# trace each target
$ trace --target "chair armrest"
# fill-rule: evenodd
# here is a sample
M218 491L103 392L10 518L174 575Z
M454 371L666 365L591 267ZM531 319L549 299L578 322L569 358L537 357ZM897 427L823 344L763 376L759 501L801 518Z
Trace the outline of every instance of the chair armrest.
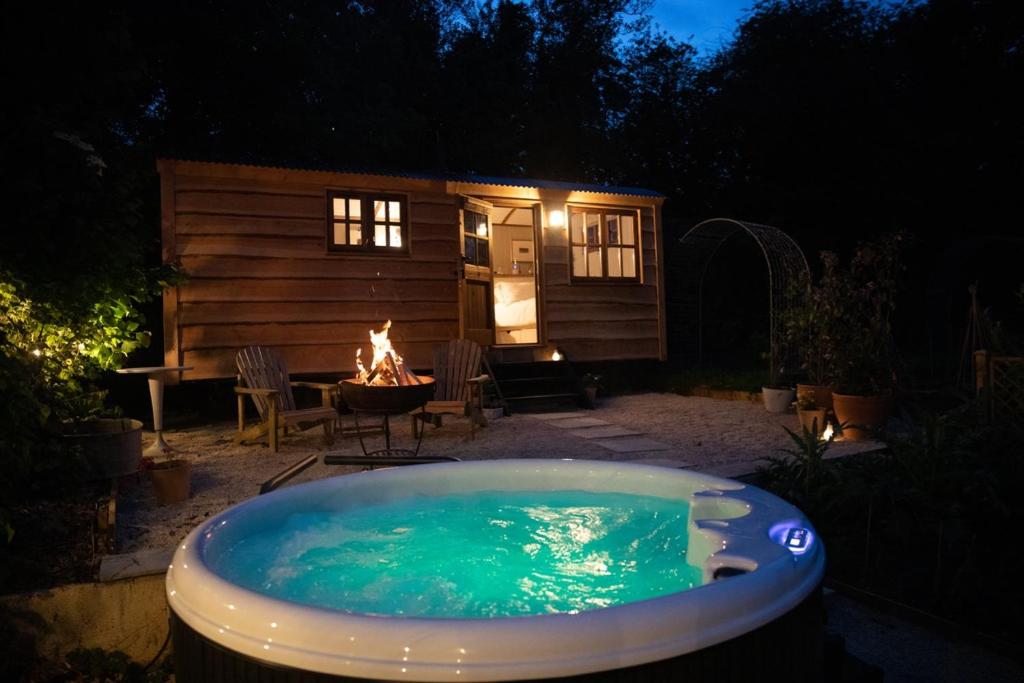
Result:
M340 386L336 383L326 383L302 381L290 381L290 386L294 387L315 389L323 391L323 390L338 391Z
M279 390L267 388L257 388L243 387L235 386L234 390L236 394L267 396L267 397L279 394Z
M490 375L484 374L479 376L467 379L466 382L468 384L479 384L487 382L491 380Z

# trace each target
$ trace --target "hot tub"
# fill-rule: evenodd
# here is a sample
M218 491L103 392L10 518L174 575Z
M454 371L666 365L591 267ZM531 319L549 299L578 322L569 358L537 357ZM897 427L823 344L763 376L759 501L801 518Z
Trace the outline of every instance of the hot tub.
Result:
M700 680L759 679L775 673L793 680L820 678L821 632L819 589L824 567L824 550L811 525L796 508L759 489L730 480L680 470L596 461L506 460L450 463L383 470L316 481L245 501L198 526L178 547L166 578L178 681L309 680L489 681L546 679L597 680ZM295 568L277 568L286 578L261 573L300 531L293 526L312 514L343 520L362 511L462 495L468 492L515 497L557 492L612 501L629 494L667 504L684 503L686 529L676 583L655 580L624 602L563 604L555 594L543 601L553 613L534 614L529 606L495 616L444 611L432 602L418 614L395 609L384 594L380 609L355 598L351 607L320 580L301 582L304 593L280 593L278 585L292 580ZM375 550L353 560L365 570L367 561L402 567L403 557L383 557ZM584 523L571 527L575 545L585 546L593 535ZM269 553L254 549L252 543L278 533ZM381 527L391 534L405 533L384 518ZM656 508L650 519L677 521ZM316 594L330 597L316 605Z

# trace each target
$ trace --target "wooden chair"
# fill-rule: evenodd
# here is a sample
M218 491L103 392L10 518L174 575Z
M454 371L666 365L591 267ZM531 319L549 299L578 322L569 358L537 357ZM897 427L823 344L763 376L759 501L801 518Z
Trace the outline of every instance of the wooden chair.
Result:
M239 371L238 384L234 389L237 396L238 424L237 441L255 440L267 434L269 447L276 452L279 448L278 429L287 433L289 427L306 429L322 423L327 443L333 442L335 428L338 422L338 415L331 398L339 391L336 384L296 381L291 381L284 359L275 350L260 346L250 346L241 350L236 357L236 363ZM321 390L321 407L298 409L292 391L293 386ZM244 396L250 396L255 404L262 423L246 429L244 417Z
M435 388L435 399L427 403L422 410L411 413L413 437L418 437L423 422L430 422L436 427L442 426L442 415L466 416L470 419L471 439L475 438L476 425L487 427L487 421L482 412L482 386L491 380L489 376L481 373L482 352L478 343L468 340L452 340L446 344L435 347L433 356Z

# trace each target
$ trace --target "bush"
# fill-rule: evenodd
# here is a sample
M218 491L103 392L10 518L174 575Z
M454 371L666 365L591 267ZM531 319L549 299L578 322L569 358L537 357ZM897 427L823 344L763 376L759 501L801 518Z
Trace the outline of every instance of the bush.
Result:
M1024 467L1018 455L1024 451L1024 428L1012 422L990 425L980 421L976 407L972 405L941 415L921 415L918 429L907 435L891 437L885 452L817 462L814 477L798 476L799 464L789 460L778 461L762 471L761 485L801 506L825 540L830 555L830 575L868 590L1003 637L1022 639L1024 631L1018 617L1024 608L1024 592L1018 578L1024 570L1024 549L1009 540L1024 523L1024 502L1018 494L1024 484Z

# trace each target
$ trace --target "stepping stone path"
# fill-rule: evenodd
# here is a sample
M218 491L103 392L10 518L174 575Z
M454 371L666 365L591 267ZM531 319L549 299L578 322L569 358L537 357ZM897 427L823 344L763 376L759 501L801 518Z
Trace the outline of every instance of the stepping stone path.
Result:
M556 427L568 430L571 435L588 440L592 443L619 454L655 452L671 450L673 446L648 437L637 431L613 424L599 418L592 417L592 413L581 411L555 413L535 413L528 416ZM689 463L665 458L657 459L639 459L630 461L672 467L688 467Z

